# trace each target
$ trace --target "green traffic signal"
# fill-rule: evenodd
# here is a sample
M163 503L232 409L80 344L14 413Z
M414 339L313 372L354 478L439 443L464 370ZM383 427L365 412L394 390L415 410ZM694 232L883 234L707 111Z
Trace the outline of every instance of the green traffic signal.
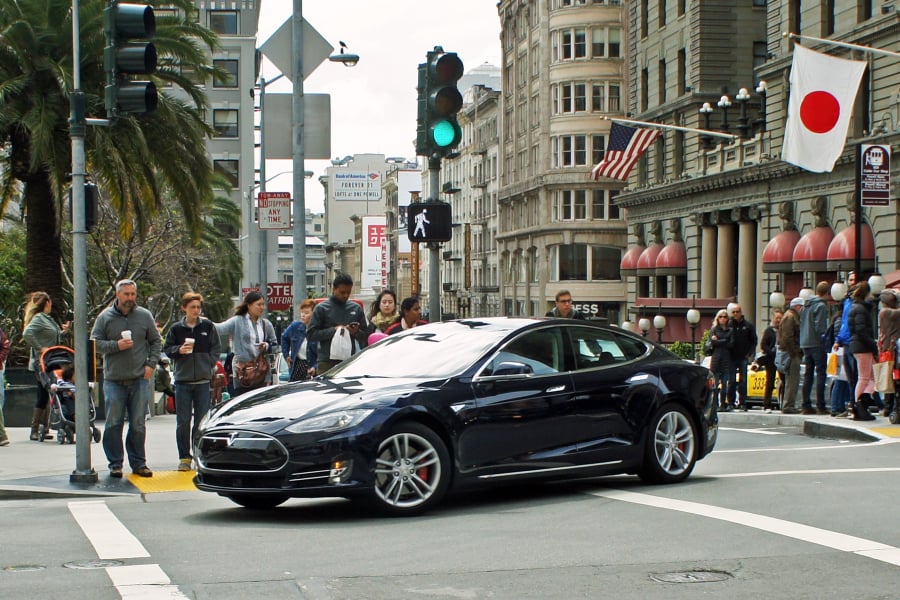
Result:
M462 95L457 87L458 80L462 77L464 70L463 64L456 53L445 53L440 46L436 46L433 51L427 53L426 63L419 65L418 107L416 149L418 154L431 157L435 155L446 156L461 140L461 130L456 117L463 104Z
M448 119L444 119L431 126L431 135L433 143L440 148L445 148L450 147L458 143L461 133L459 125Z

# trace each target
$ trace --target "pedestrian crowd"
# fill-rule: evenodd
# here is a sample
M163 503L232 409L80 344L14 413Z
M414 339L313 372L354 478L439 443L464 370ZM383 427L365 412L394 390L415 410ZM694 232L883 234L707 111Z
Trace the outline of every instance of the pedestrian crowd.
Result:
M879 299L881 306L876 318L876 304L867 281L856 283L855 274L849 273L847 297L834 299L830 310L828 301L832 288L828 281L819 282L811 296L793 298L786 309L772 309L771 320L758 341L753 325L744 319L740 305L732 304L716 313L704 350L710 358L709 367L714 376L716 401L720 411L747 410L748 370L765 372L763 409L770 413L777 405L784 414L827 415L864 420L876 419L872 411L881 410L883 415L900 422L900 402L895 401L895 380L900 380L900 370L897 359L900 336L900 296L892 288L881 292ZM826 403L830 392L830 406Z

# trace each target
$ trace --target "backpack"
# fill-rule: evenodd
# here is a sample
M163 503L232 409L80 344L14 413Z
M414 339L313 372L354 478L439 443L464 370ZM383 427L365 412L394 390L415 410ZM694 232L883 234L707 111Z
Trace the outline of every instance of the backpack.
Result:
M1 327L0 329L0 369L3 368L8 357L11 345L11 341L5 333Z

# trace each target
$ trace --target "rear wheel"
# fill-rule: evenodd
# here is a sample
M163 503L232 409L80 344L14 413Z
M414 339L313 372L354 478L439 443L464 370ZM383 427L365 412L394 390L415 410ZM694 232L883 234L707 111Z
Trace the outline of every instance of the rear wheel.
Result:
M228 499L245 508L253 510L265 510L274 508L285 502L289 498L286 496L273 494L269 495L246 494L226 495Z
M423 425L411 422L398 424L384 439L379 446L374 466L374 486L370 500L377 510L385 514L397 516L418 514L430 509L442 499L449 487L451 476L451 464L446 446L443 441L434 431Z
M696 464L698 450L694 425L686 410L676 403L668 403L658 409L651 420L644 452L644 462L639 477L651 483L674 483L682 481L688 477Z

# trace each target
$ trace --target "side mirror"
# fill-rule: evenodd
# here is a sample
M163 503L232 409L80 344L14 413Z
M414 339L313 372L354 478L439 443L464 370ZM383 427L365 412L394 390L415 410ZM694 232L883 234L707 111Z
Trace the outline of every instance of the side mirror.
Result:
M518 375L525 375L532 374L533 370L531 366L523 363L509 361L511 362L501 362L491 375L495 376Z

